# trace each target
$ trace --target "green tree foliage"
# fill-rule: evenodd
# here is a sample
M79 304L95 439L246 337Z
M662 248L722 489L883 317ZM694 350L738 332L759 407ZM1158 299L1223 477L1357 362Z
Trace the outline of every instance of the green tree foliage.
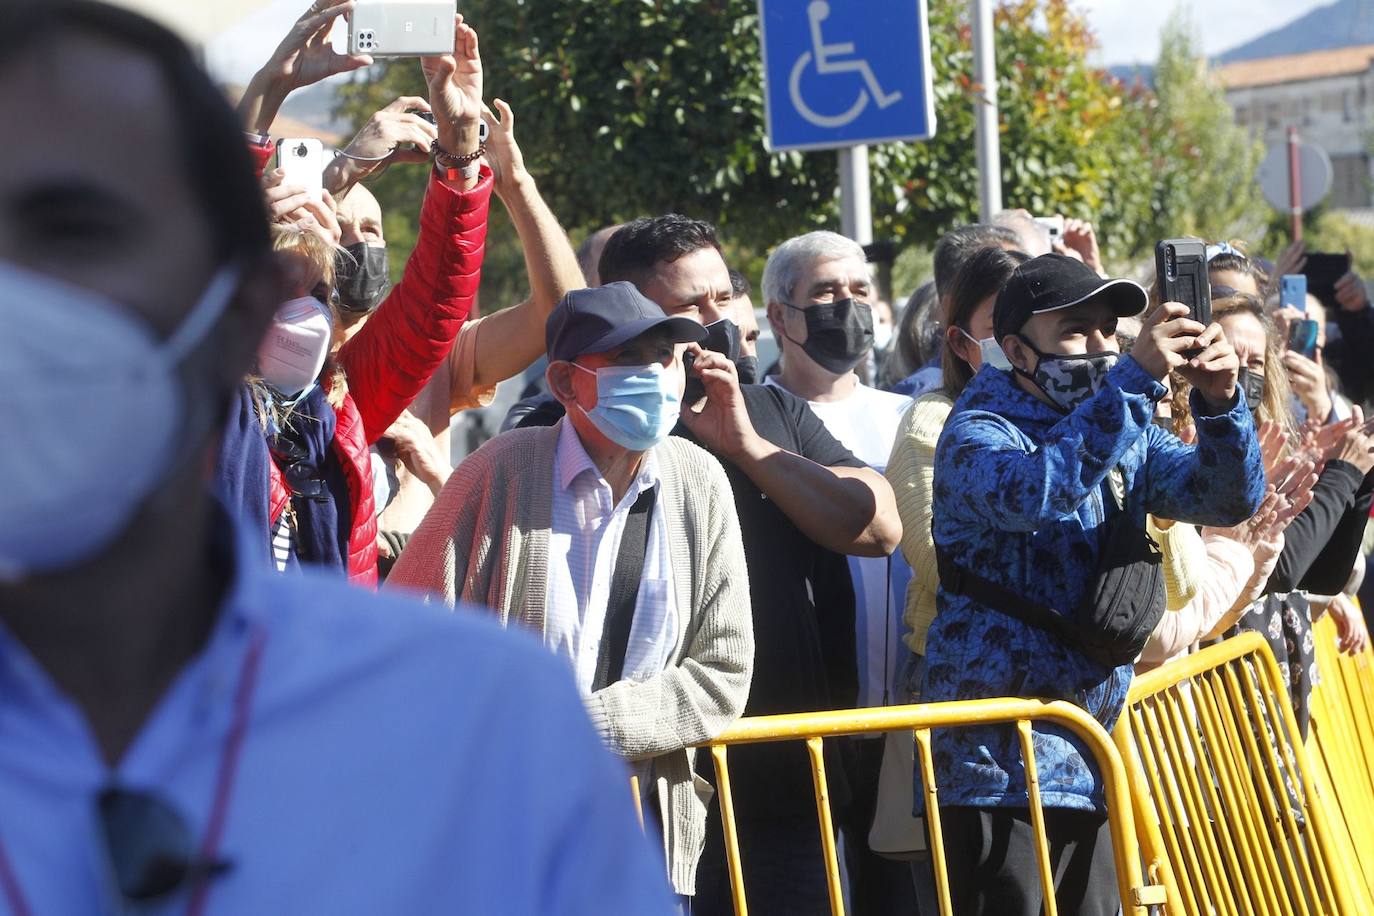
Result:
M719 224L733 259L757 270L770 247L787 235L839 223L834 152L768 154L764 147L764 114L756 0L466 0L465 13L481 33L489 97L505 98L517 113L519 142L545 196L575 238L604 224L675 209ZM1002 0L995 15L1005 205L1090 219L1099 225L1105 255L1117 265L1147 254L1156 238L1191 231L1229 237L1234 226L1256 224L1254 195L1239 191L1252 185L1256 152L1233 123L1220 90L1205 81L1184 29L1175 29L1166 44L1159 95L1112 80L1087 62L1094 40L1082 16L1064 0ZM886 145L871 149L875 235L894 239L903 247L929 246L948 228L977 218L971 37L965 0L929 0L937 132L930 142ZM395 96L420 92L419 70L412 60L375 67L368 80L345 87L341 109L357 123ZM373 183L387 211L387 231L399 248L411 238L423 182L399 167ZM494 222L484 293L493 306L522 294L523 268L508 224Z

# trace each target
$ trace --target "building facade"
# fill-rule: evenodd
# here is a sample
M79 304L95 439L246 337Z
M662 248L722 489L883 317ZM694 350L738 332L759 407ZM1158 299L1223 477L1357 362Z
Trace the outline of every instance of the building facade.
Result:
M1285 142L1287 127L1296 126L1303 140L1324 148L1332 161L1333 185L1327 204L1339 208L1368 208L1374 200L1374 180L1369 153L1374 134L1374 44L1232 63L1215 69L1240 125L1249 127L1268 146Z

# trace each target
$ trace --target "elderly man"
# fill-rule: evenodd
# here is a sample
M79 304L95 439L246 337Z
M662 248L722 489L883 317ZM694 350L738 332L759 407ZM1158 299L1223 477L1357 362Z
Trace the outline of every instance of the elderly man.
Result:
M487 625L363 591L314 573L289 578L267 572L206 488L205 467L223 419L281 297L261 196L235 117L187 48L168 32L126 11L80 0L12 0L0 6L0 29L13 37L0 61L0 109L27 126L0 149L0 428L24 430L24 447L0 453L6 485L0 496L0 682L0 911L10 913L200 912L373 914L381 912L602 913L667 912L669 896L636 829L618 766L596 743L565 673L540 653ZM89 154L91 136L118 137L98 158Z
M763 274L763 292L768 320L782 349L782 371L764 381L806 400L828 431L869 467L884 473L903 416L912 402L907 397L874 389L862 383L853 371L874 347L873 283L862 246L834 232L816 231L784 241L769 257ZM861 706L883 705L893 696L891 689L906 655L900 619L910 568L899 553L892 557L849 557L857 604L856 637ZM860 914L911 911L916 904L907 866L867 852L867 836L875 808L883 742L880 736L854 741L858 759L854 781L855 802L843 823L855 911Z
M854 593L844 555L885 556L895 548L901 530L890 485L840 443L801 399L775 386L739 384L735 366L705 388L705 398L684 411L678 433L698 442L723 461L744 530L756 638L755 673L747 713L751 715L853 707L856 695ZM805 749L781 745L741 748L730 754L738 830L745 861L753 863L747 888L751 912L799 915L830 912ZM628 280L670 315L680 315L713 327L736 314L734 289L713 226L675 213L630 221L609 240L599 266L602 281ZM695 914L732 912L718 824L709 832ZM831 796L838 810L846 806L850 792L843 765L831 758Z
M686 440L667 436L677 422L684 383L681 344L705 339L702 325L685 318L670 318L627 282L570 292L547 320L548 382L567 414L556 426L513 430L487 443L460 465L403 552L388 584L429 593L450 604L460 599L488 605L503 623L532 628L572 669L593 721L612 750L631 762L660 826L671 880L680 896L691 896L708 813L690 746L713 738L741 713L748 693L754 651L747 574L738 519L720 463ZM693 372L710 390L727 383L724 357L695 348Z

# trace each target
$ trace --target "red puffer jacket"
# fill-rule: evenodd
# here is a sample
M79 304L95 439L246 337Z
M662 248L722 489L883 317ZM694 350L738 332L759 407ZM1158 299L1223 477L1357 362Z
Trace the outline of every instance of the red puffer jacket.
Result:
M493 181L491 171L484 165L477 185L465 192L450 188L432 172L420 217L419 237L400 281L363 327L342 347L337 358L347 375L348 393L338 410L334 446L347 480L352 522L347 556L349 581L372 588L377 584L376 512L369 449L411 403L445 359L477 296ZM270 520L275 526L289 499L288 487L275 463L271 469Z

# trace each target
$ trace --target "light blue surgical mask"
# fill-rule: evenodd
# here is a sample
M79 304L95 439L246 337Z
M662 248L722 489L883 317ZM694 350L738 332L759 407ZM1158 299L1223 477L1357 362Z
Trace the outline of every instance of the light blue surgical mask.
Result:
M1011 371L1012 366L996 339L991 337L982 339L975 338L962 328L956 326L957 330L970 341L979 347L982 363L1003 371Z
M590 411L578 406L599 431L613 442L631 451L646 451L664 440L678 422L680 412L682 377L680 372L667 369L658 362L646 366L600 367L594 371L573 363L574 367L595 376L597 381L597 405Z

